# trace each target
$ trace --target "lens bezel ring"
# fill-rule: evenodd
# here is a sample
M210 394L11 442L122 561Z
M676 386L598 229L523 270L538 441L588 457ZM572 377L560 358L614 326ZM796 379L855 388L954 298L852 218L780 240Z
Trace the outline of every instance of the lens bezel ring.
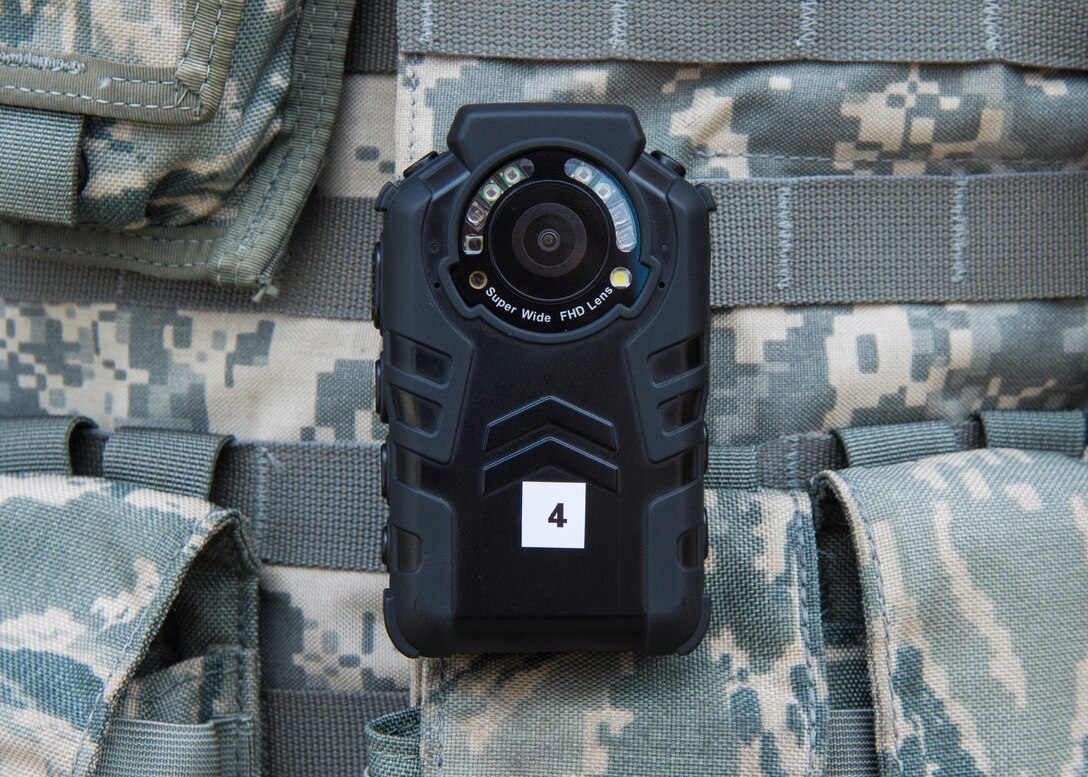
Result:
M481 317L508 334L530 341L564 341L584 337L600 329L616 318L637 315L653 297L644 291L659 284L661 264L648 247L654 245L653 232L656 225L637 178L633 180L629 171L607 157L599 157L594 149L575 140L560 143L540 145L527 140L473 161L474 173L458 189L449 209L462 217L443 224L449 233L450 254L441 259L439 280L457 311L469 318ZM588 163L604 174L625 196L632 213L638 241L633 251L616 254L601 269L600 275L584 291L563 299L527 299L499 273L486 246L480 251L463 250L465 235L487 231L468 224L465 216L471 206L480 200L483 183L511 164L528 165L529 175L517 188L539 181L568 182L587 192L593 191L581 179L575 180L564 167L571 160ZM633 284L601 294L614 266L624 266L633 274ZM477 269L492 275L487 288L473 289L467 279ZM585 303L588 313L573 320L564 312ZM599 204L610 229L615 225L603 203ZM512 258L508 265L518 265Z

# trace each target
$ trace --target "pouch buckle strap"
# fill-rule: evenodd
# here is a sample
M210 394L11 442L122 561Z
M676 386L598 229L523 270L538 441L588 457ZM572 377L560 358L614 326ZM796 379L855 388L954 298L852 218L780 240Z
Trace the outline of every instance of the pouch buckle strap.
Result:
M0 218L65 226L74 226L77 218L77 195L82 182L80 149L84 122L82 115L0 105L0 192Z
M34 417L0 419L0 473L33 472L56 474L72 474L70 441L74 431L82 427L95 428L93 422L83 417L40 416Z
M233 438L229 436L151 428L128 427L117 430L110 438L103 453L102 473L105 478L142 484L152 489L207 499L210 494L213 477L220 453Z
M1084 452L1088 435L1085 412L1078 410L1063 411L983 411L978 414L984 429L987 447L996 448L1013 448L1059 452L1074 457L1081 457Z

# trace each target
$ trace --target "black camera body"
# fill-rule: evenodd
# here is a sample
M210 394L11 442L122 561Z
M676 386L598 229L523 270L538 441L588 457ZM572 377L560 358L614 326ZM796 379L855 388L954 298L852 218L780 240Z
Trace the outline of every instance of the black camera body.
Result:
M409 167L400 186L386 185L376 205L384 214L383 236L374 253L374 315L385 341L376 369L378 410L390 425L382 453L382 483L390 511L383 549L391 577L383 605L387 630L397 649L410 656L486 652L635 651L649 654L686 653L700 642L710 619L702 566L708 549L702 487L708 448L704 420L708 376L710 192L685 181L683 167L662 153L643 154L645 138L633 110L620 106L541 104L468 105L459 111L448 134L449 153L430 154Z

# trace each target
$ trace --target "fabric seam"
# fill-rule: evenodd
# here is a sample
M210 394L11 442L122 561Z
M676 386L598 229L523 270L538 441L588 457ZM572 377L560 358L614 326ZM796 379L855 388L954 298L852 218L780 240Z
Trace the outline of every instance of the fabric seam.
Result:
M842 486L844 493L857 508L857 517L862 526L865 537L868 554L873 567L876 586L877 603L880 611L883 639L883 648L885 663L885 671L891 696L890 701L892 730L895 741L895 748L892 754L898 767L898 774L904 774L904 767L899 751L901 743L898 722L897 700L898 696L896 691L890 651L890 618L887 608L882 570L870 522L860 501L855 497L847 479L840 474L838 479Z

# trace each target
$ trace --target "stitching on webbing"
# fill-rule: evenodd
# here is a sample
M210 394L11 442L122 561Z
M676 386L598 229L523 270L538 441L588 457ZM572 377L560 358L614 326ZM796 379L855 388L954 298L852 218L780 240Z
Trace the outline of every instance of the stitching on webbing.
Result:
M819 6L818 0L801 0L800 5L800 18L799 23L800 29L800 33L794 41L794 45L800 47L806 45L815 39L816 35L816 23Z
M793 495L793 519L800 534L798 563L799 628L805 652L806 667L808 672L808 728L809 752L806 774L810 777L815 773L815 764L817 745L816 714L816 674L812 635L808 609L808 601L809 581L807 564L809 536L805 526L806 517L798 503L798 497Z
M104 80L123 83L133 83L169 86L176 85L176 80L161 80L151 79L129 78L114 76L107 76Z
M794 229L792 215L792 187L788 185L777 187L776 193L777 197L778 277L775 286L778 290L785 290L791 287L792 281L792 260Z
M216 16L206 62L205 77L197 91L196 105L181 105L181 101L189 93L187 89L177 95L177 101L172 104L156 104L108 100L85 94L46 89L34 88L10 84L0 84L0 88L26 93L59 96L88 101L94 104L154 110L203 111L203 106L199 97L209 81L215 46L221 24L223 0L217 0ZM183 51L183 55L176 71L178 73L188 59L199 13L201 0L196 0L189 31ZM111 75L102 80L130 83L159 84L166 86L175 85L176 81L160 81L128 78Z
M964 282L967 272L965 255L968 238L968 222L965 211L965 204L967 184L967 177L958 176L952 194L950 214L951 229L952 283Z
M148 109L153 110L177 110L181 111L198 110L201 106L186 106L175 103L170 105L135 103L123 101L112 101L83 94L50 90L7 84L0 84L0 88L27 93L40 94L45 94L53 96L64 96L69 98L85 100L97 104Z
M873 566L878 604L881 616L885 657L885 670L889 686L892 728L895 741L893 756L898 766L898 774L904 774L903 763L899 753L900 739L898 724L897 701L890 649L890 617L887 609L884 582L875 540L870 523L861 503L853 494L847 481L840 476L840 481L847 497L857 506L858 518L862 525L870 561Z
M983 25L986 32L986 47L989 52L997 52L1001 47L1000 4L995 0L988 0L983 8Z
M49 247L32 244L24 244L0 242L0 249L29 250L47 253L65 254L112 258L130 260L151 266L171 268L189 268L202 266L203 262L177 263L171 263L157 262L137 256L116 253L89 251L56 247Z
M205 66L205 76L203 81L197 90L197 94L200 95L209 81L213 57L221 22L223 0L217 0L215 21Z
M243 252L259 223L261 228L255 233L258 243L267 230L269 220L264 220L263 216L275 193L278 179L294 153L296 136L292 136L287 142L285 151L275 172L269 182L261 202L235 252L239 254ZM279 201L284 200L293 188L294 182L308 159L325 113L330 84L334 77L327 66L322 82L318 105L308 139L299 156L296 168L284 185ZM300 93L303 89L309 68L310 52L313 44L314 18L316 14L316 2L311 2L304 50L302 54ZM327 53L325 62L331 61L332 47L339 24L342 0L335 0L326 43ZM214 279L218 285L222 280L221 269L225 256L221 253L215 264ZM302 114L301 93L295 107L296 123ZM237 283L240 266L237 262L233 268L233 283Z
M410 162L414 157L417 113L417 99L418 79L413 65L409 65L407 74L408 76L409 106L410 112L408 132L408 158Z
M627 0L613 0L610 11L611 15L611 20L610 35L608 39L609 45L614 49L622 49L627 47L628 7Z
M78 765L90 741L89 726L97 708L104 698L107 689L120 668L123 660L137 635L141 634L145 623L152 615L152 608L148 605L133 624L129 637L118 653L117 658L103 683L101 689L92 703L81 728L82 734L80 744L73 761L73 766ZM181 544L165 568L166 572L176 573L178 563L189 546L188 542ZM195 534L198 526L204 521L222 512L221 510L212 510L197 517L192 523L189 533L190 538ZM156 591L154 601L159 595L168 581L173 584L174 574L166 574Z
M433 40L433 0L421 0L419 8L420 16L420 32L418 38L419 43L428 44Z

